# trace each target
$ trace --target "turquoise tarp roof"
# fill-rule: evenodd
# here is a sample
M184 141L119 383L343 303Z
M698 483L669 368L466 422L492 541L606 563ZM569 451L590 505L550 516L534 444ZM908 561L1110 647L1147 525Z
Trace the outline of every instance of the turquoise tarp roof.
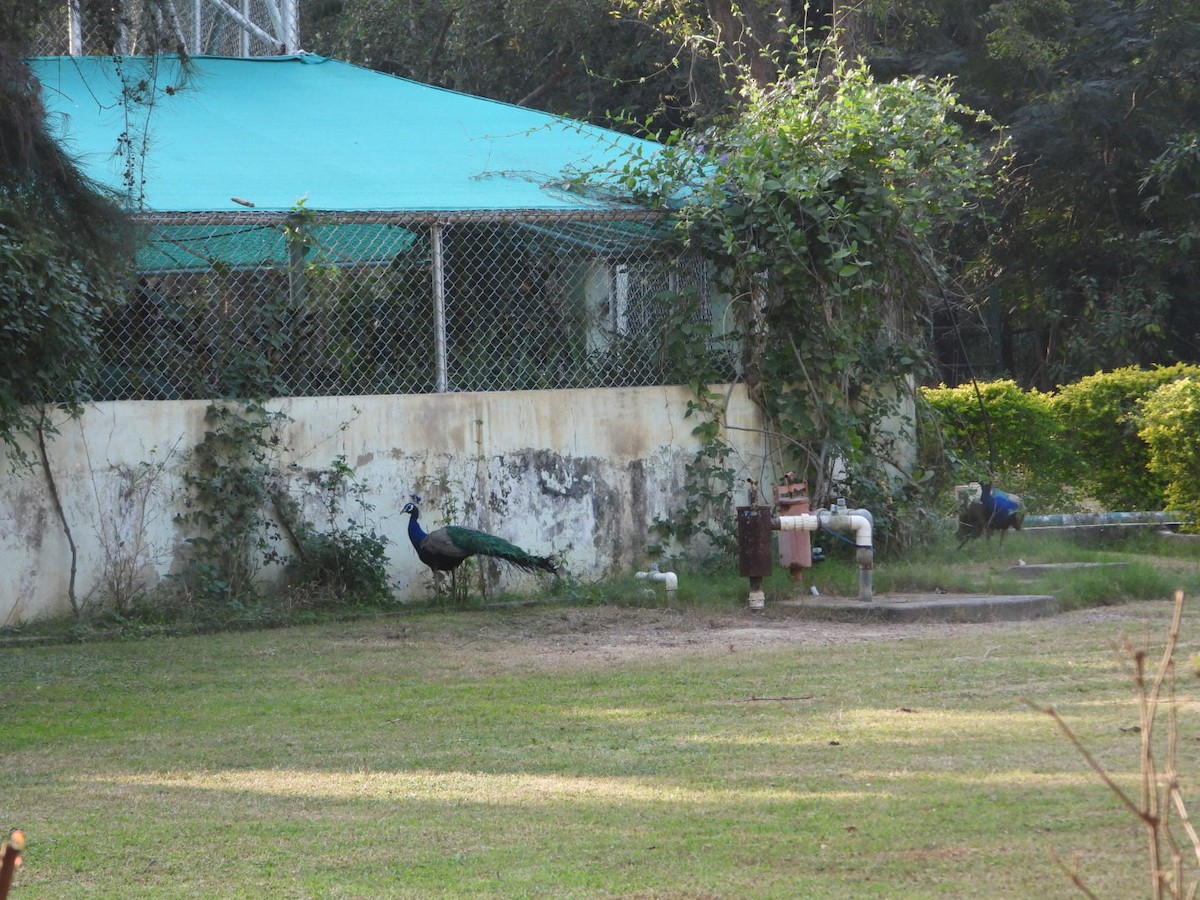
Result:
M409 81L314 55L266 58L193 57L186 77L175 58L45 57L28 60L41 83L50 125L89 175L117 192L127 193L130 180L144 192L145 209L155 212L246 211L234 196L267 211L291 209L300 201L313 210L461 211L598 209L606 205L562 189L564 173L604 166L618 168L630 153L653 154L660 145L547 114ZM126 159L117 151L122 139L144 148L144 169L126 172ZM129 118L119 98L131 88L150 100L131 105Z

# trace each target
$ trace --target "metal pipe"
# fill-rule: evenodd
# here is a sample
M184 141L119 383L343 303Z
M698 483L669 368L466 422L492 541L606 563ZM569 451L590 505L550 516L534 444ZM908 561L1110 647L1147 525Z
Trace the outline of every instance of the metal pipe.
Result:
M765 593L762 586L764 578L770 576L772 567L771 550L771 539L772 521L769 506L752 505L737 508L737 531L739 551L739 574L750 579L750 590L748 598L749 609L762 610L765 606ZM752 491L752 502L757 493Z
M435 336L435 390L439 393L448 392L448 359L446 325L443 237L444 224L436 221L430 228L434 326Z
M271 46L275 46L275 38L252 21L248 16L241 13L224 0L207 0L210 4L231 18L243 29L249 32Z
M1159 512L1122 512L1032 515L1024 516L1023 530L1047 528L1081 527L1115 525L1177 525L1189 523L1190 518L1187 514L1175 511L1163 511Z

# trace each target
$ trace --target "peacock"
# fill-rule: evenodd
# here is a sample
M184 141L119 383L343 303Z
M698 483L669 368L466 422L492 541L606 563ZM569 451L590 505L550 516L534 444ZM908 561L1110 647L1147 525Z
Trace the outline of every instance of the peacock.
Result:
M990 482L982 482L980 500L972 500L960 512L958 535L960 550L969 541L981 535L989 538L993 532L1000 532L1001 545L1007 529L1021 530L1025 515L1020 498L993 487Z
M413 495L401 512L409 514L408 536L420 560L431 568L434 573L450 572L452 581L452 593L456 594L455 570L469 557L477 555L486 556L500 560L523 570L532 572L540 570L557 575L557 567L549 557L533 555L502 538L488 533L460 526L448 525L427 534L419 523L420 496Z

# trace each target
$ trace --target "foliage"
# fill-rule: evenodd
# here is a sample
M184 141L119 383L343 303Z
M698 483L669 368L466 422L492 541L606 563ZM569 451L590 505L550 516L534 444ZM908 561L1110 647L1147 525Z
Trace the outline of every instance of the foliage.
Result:
M374 509L368 500L369 488L356 479L354 470L348 466L344 456L337 456L328 468L307 473L306 492L320 506L323 522L312 523L297 517L304 503L284 505L280 512L288 525L295 544L296 556L290 561L289 572L291 582L326 590L336 603L376 604L385 603L393 599L387 573L387 552L388 540L359 516L347 517L347 504L354 503L363 514Z
M731 464L732 450L720 425L723 409L720 397L703 387L697 399L689 401L685 418L696 416L700 420L693 428L692 435L702 443L699 451L685 466L685 481L682 491L685 498L681 507L668 518L657 518L653 525L654 533L694 552L700 549L692 543L694 538L702 537L706 547L693 562L704 563L704 556L717 566L725 565L737 546L729 508L735 485L735 476ZM662 552L663 547L651 547L651 552Z
M34 433L43 416L32 405L58 403L76 415L89 392L89 381L95 360L99 310L115 296L120 281L128 231L119 212L91 188L46 130L39 89L28 69L0 48L0 201L0 339L5 351L0 367L0 441L14 462L29 463L19 439Z
M62 254L56 236L43 229L18 229L5 222L0 208L0 335L5 351L0 362L0 438L13 460L27 462L19 437L33 433L42 419L36 404L61 403L76 414L88 392L88 376L94 360L98 313L106 288L95 280L84 262Z
M195 531L187 540L192 552L179 579L200 605L242 609L266 603L258 578L264 565L283 564L293 586L315 591L309 604L382 604L392 599L386 568L388 541L362 517L373 508L366 499L368 491L340 455L327 469L308 472L298 497L289 492L299 467L282 463L286 449L281 432L287 416L267 409L258 401L224 401L210 405L205 415L212 427L191 454L191 464L181 477L189 493L188 511L178 519ZM315 504L320 512L318 522L309 521L305 507ZM289 603L286 592L277 592L279 603ZM293 556L282 550L285 542L292 547ZM357 507L356 515L347 510L350 503Z
M29 69L4 41L4 34L13 25L0 16L0 134L5 135L0 142L0 221L19 234L51 235L64 256L101 269L124 262L131 237L127 221L107 196L102 194L83 175L47 127L40 85Z
M619 0L611 17L602 3L450 3L446 0L306 0L304 32L315 50L406 76L620 127L636 121L663 137L674 127L710 124L745 100L737 70L761 64L776 73L836 24L880 80L951 76L968 106L985 111L1006 129L1018 164L990 205L995 227L957 234L952 248L965 261L951 310L966 334L937 347L948 384L958 382L963 354L982 378L1009 378L1045 389L1107 367L1196 360L1200 337L1200 255L1194 251L1200 234L1197 65L1200 61L1200 0L1051 0L993 0L777 4L759 0ZM799 46L788 43L788 26L797 28Z
M28 462L17 439L34 431L41 416L30 405L58 403L75 416L93 392L103 310L115 304L127 283L137 234L124 206L88 180L48 127L39 83L20 57L22 43L33 38L43 17L60 5L42 0L5 4L0 24L0 328L6 353L0 372L0 440L15 461ZM145 146L125 132L116 151L125 158L128 201L136 196L138 166L144 163ZM101 30L115 37L124 26L121 4L91 4L88 12L95 15ZM116 99L129 121L131 107L145 102L145 81L132 75L123 79L122 94ZM163 26L165 0L147 0Z
M1028 508L1068 507L1083 500L1095 501L1108 510L1194 509L1200 487L1195 479L1194 436L1200 429L1191 405L1200 370L1192 364L1146 369L1131 367L1096 373L1052 392L1024 391L1012 380L921 390L921 397L937 419L938 428L925 431L924 457L932 468L942 456L950 461L952 476L960 480L990 478L1001 487L1021 494Z
M888 444L912 399L912 385L929 367L922 319L945 271L941 254L945 229L973 216L978 197L989 189L984 152L966 140L960 119L972 116L944 83L920 81L878 83L862 68L842 68L832 80L802 67L766 90L746 85L747 103L736 122L690 135L679 135L665 151L650 160L631 160L622 177L627 188L676 212L680 227L712 263L717 284L732 298L748 348L744 371L782 443L786 466L810 483L819 502L840 494L858 502L908 496L903 461Z
M205 419L211 426L202 442L192 450L190 467L181 476L188 493L187 511L177 518L195 532L187 541L192 551L180 580L202 604L233 605L261 599L257 579L262 563L277 560L278 527L271 513L274 497L282 490L283 474L280 459L282 440L278 428L286 417L254 401L225 401L209 405Z
M415 80L616 127L625 127L633 110L680 126L720 95L713 73L681 65L671 42L642 23L613 16L608 0L519 0L501 4L472 0L304 0L300 8L307 49Z
M1200 374L1200 368L1185 363L1171 366L1147 368L1127 367L1097 373L1060 387L1050 398L1052 413L1063 435L1067 436L1078 461L1072 475L1075 484L1083 494L1099 501L1108 509L1131 510L1164 509L1164 479L1151 469L1148 445L1138 432L1141 427L1138 417L1138 405L1159 387L1184 377Z
M1194 360L1200 332L1196 286L1200 281L1195 243L1200 230L1195 193L1200 170L1194 150L1199 92L1195 72L1200 59L1200 4L1195 0L1142 0L1136 3L973 0L966 4L924 0L893 8L872 55L889 73L952 72L962 93L1006 128L1017 164L1000 197L996 227L974 247L960 246L976 260L961 318L987 324L974 330L987 343L974 349L983 370L1047 388L1106 367Z
M1138 435L1148 448L1148 469L1166 484L1163 495L1168 508L1190 513L1196 522L1200 522L1200 441L1196 440L1200 432L1200 372L1193 371L1186 376L1161 385L1146 396L1135 415L1139 426Z
M714 328L711 316L701 314L704 298L700 292L683 290L669 296L672 312L663 328L663 353L673 377L687 384L695 395L688 403L684 418L696 421L691 433L701 444L699 451L685 466L684 501L682 507L667 518L657 518L652 528L656 534L693 551L699 548L689 546L694 538L701 537L709 553L699 553L701 557L712 555L710 562L729 557L735 550L734 520L730 513L730 499L733 495L735 475L731 465L733 451L722 426L726 400L708 386L730 379L721 354L715 351ZM704 559L694 559L699 565Z
M957 480L988 480L1007 491L1020 494L1027 509L1045 509L1060 505L1064 500L1064 485L1073 469L1071 451L1054 413L1052 396L1035 390L1023 391L1012 379L994 382L921 389L922 400L937 414L940 431L925 434L925 441L932 442L936 436Z

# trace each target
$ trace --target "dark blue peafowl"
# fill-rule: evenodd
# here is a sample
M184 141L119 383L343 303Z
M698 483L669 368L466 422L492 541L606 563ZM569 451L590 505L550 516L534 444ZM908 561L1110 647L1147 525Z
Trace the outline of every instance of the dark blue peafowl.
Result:
M993 532L1000 532L1001 544L1007 529L1021 530L1025 514L1020 499L995 488L988 482L982 482L981 487L981 495L979 500L972 500L960 513L958 535L960 549L969 541L981 535L989 538Z
M549 557L532 555L504 539L478 530L452 525L439 528L427 534L419 523L419 509L420 497L413 495L412 500L403 507L402 512L409 514L408 535L419 558L436 573L450 572L452 580L452 592L456 593L455 571L465 560L476 555L486 556L500 560L523 570L531 572L541 570L557 575L557 568Z

